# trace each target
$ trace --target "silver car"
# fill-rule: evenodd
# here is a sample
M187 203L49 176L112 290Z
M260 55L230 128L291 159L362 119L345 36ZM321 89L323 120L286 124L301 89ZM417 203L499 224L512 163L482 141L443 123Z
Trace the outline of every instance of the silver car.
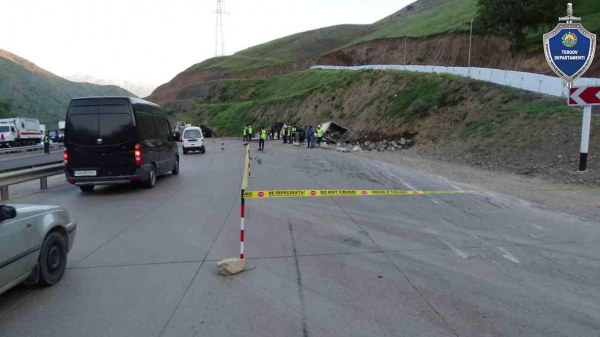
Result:
M72 222L67 211L59 206L30 205L0 205L0 294L24 281L28 284L34 284L39 283L46 286L50 286L59 282L65 272L67 261L67 253L71 250L76 233L76 223Z

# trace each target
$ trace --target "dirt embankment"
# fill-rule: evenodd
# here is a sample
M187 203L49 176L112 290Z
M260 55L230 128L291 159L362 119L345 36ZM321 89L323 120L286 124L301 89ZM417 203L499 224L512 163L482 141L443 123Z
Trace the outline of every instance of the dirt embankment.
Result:
M367 71L329 90L315 90L302 96L260 104L249 105L247 109L248 118L240 121L240 125L270 125L274 122L293 123L297 125L314 125L330 120L353 129L355 133L354 139L362 146L366 140L397 140L401 137L410 138L414 146L409 150L438 159L467 164L493 170L501 170L522 175L542 177L564 183L573 183L600 186L600 160L590 160L588 173L582 175L574 172L578 164L581 122L581 112L576 109L566 107L563 100L482 82L441 75L416 75L411 73ZM600 154L600 133L593 131L590 143L590 153ZM199 119L206 119L210 115L207 107L198 107L196 112ZM600 119L594 116L592 129L600 129Z
M322 56L316 63L320 65L349 66L366 64L397 65L403 65L405 58L405 41L406 43L406 65L431 65L464 67L468 66L469 46L469 34L455 34L442 34L420 38L404 38L376 40L348 47ZM533 52L527 52L523 50L513 50L509 40L503 37L474 35L472 41L471 66L538 73L550 75L554 75L546 61L543 51ZM600 77L600 53L596 53L594 63L585 75L587 77Z

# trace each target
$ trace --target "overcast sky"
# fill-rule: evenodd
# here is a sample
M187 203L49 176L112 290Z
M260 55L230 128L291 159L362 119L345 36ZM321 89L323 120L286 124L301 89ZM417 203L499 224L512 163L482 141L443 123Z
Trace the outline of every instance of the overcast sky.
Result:
M119 81L142 82L157 85L167 82L180 72L194 64L214 56L216 0L0 0L0 48L16 54L60 76L79 75L90 75L94 77ZM375 22L406 6L415 0L226 0L224 9L232 14L224 16L225 44L226 54L230 54L258 44L295 33L343 23L366 24Z

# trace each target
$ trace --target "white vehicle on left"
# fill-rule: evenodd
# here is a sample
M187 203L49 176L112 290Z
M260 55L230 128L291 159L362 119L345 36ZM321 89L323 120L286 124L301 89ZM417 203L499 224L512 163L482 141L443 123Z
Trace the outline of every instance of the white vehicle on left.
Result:
M70 218L67 210L57 206L39 205L14 204L12 205L0 205L0 294L23 282L27 284L40 284L46 286L50 286L59 282L65 273L67 262L67 254L71 250L75 238L77 225Z

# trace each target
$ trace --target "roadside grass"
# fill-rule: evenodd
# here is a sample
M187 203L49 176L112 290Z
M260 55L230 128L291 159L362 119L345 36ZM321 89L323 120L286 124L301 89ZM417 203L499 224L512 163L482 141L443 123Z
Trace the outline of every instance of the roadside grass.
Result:
M230 68L238 70L244 70L257 69L272 66L283 64L285 63L285 61L241 56L237 56L227 56L212 58L196 64L184 71L186 72L195 71L203 69L220 68Z
M458 78L446 75L431 74L427 76L406 72L399 72L400 81L406 81L406 85L403 90L400 90L389 97L389 103L386 110L383 114L383 118L400 120L404 124L408 124L425 117L429 115L431 109L435 107L442 108L457 105L460 101L456 94L461 89L451 84L465 82L463 81L456 81Z
M502 106L501 111L513 115L518 114L523 115L524 120L534 119L541 120L551 118L556 114L568 116L579 114L579 110L573 107L567 106L564 101L544 100L535 100L537 101L525 102L516 102Z
M287 98L311 92L317 90L325 93L337 88L350 86L357 79L361 76L361 72L338 71L334 72L314 70L308 70L275 77L267 79L244 79L222 80L215 82L213 89L215 92L207 101L213 101L210 103L233 103L242 101L252 101L271 100L279 98Z

